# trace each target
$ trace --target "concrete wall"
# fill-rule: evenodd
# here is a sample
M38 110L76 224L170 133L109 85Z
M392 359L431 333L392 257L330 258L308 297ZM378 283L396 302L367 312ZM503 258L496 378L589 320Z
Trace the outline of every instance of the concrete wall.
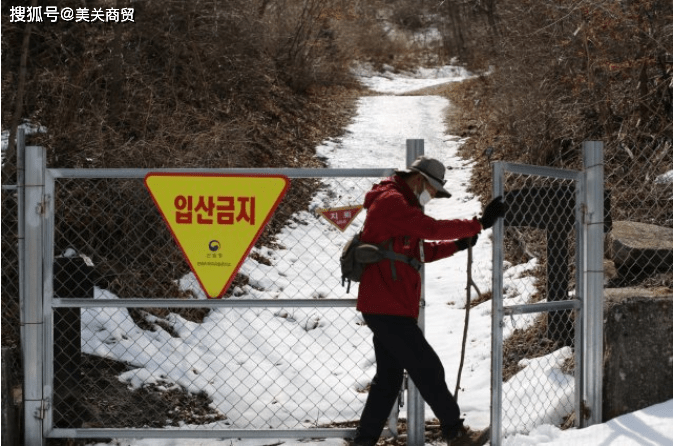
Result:
M605 290L605 323L604 332L605 340L603 403L603 420L606 421L620 415L650 406L673 398L673 291L669 288L649 289L621 288Z

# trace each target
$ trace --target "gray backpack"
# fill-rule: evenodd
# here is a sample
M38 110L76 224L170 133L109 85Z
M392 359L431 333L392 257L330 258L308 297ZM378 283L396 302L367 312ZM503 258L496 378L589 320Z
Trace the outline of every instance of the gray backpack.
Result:
M346 286L347 280L347 293L349 293L351 282L359 282L366 266L370 264L377 263L385 259L389 259L391 264L393 280L397 280L396 270L394 262L401 261L410 265L419 271L422 265L417 259L397 253L392 250L392 239L379 245L364 243L360 240L361 232L356 234L347 242L342 251L340 258L340 262L342 277L342 286Z

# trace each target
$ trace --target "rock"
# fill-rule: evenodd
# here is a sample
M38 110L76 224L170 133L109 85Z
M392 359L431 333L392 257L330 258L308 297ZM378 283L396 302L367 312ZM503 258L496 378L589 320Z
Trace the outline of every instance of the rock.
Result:
M608 254L620 271L666 271L673 270L673 229L649 224L625 221L614 221L608 241Z
M603 389L603 421L607 421L620 415L638 410L673 398L673 317L673 288L621 288L619 289L605 289L604 364Z

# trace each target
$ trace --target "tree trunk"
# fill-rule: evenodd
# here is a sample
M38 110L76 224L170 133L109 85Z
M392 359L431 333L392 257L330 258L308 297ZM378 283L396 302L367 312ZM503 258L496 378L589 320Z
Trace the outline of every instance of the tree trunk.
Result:
M32 23L28 22L24 31L21 54L19 76L14 114L12 117L8 145L5 157L5 162L2 169L3 183L9 180L16 171L16 138L23 111L23 101L27 72L27 61L29 49L30 38L32 30ZM38 0L31 0L31 7L36 7Z

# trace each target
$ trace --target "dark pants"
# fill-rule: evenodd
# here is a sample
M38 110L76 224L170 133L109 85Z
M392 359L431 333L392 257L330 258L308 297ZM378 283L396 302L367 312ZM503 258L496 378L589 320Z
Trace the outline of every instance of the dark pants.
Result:
M425 401L429 404L442 426L450 426L459 421L460 411L458 405L446 385L444 369L439 358L424 336L415 319L407 317L382 315L363 314L364 319L374 335L373 340L377 365L377 369L360 421L355 440L357 443L372 444L378 440L397 397L403 381L403 371L407 371Z

